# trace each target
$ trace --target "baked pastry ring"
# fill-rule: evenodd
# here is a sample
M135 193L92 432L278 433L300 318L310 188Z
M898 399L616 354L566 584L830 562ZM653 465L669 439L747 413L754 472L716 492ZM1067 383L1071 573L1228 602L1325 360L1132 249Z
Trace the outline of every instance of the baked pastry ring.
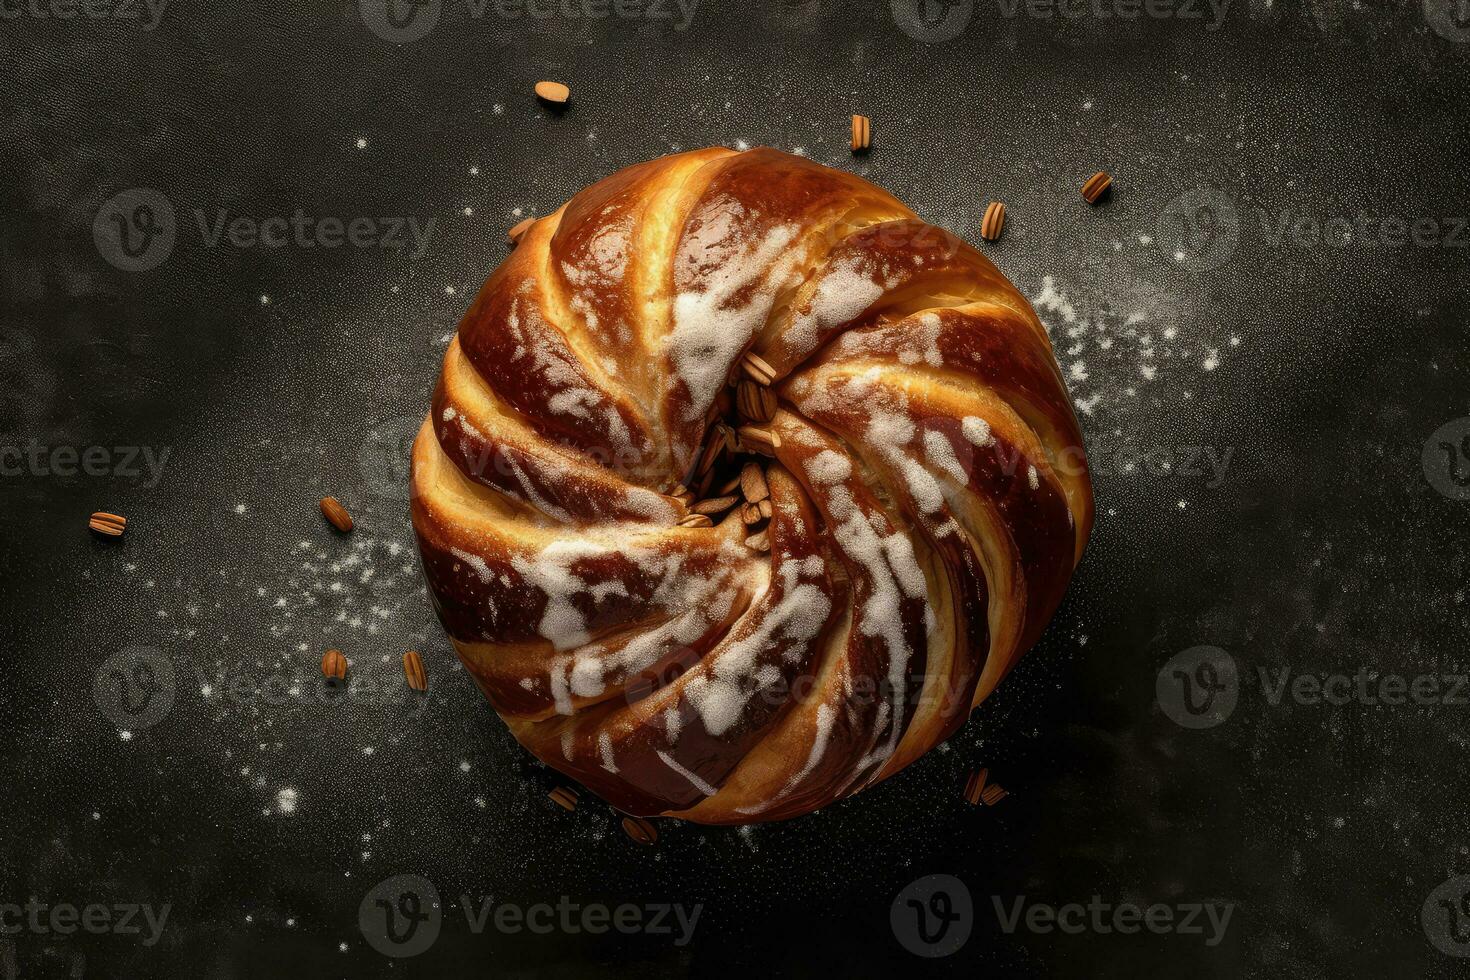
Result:
M413 447L412 513L432 600L464 664L517 739L534 754L626 812L725 824L783 819L814 810L887 778L953 733L1038 636L1061 598L1092 526L1092 495L1081 435L1045 331L1022 295L980 254L865 180L780 151L707 149L655 159L604 178L534 225L484 285L448 349L430 413Z

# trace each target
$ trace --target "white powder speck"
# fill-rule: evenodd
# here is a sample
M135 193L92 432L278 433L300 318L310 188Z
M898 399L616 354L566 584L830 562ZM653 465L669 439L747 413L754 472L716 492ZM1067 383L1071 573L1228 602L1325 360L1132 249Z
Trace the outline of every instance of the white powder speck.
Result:
M970 416L962 419L962 433L967 440L978 447L983 447L991 445L994 439L989 426L987 422L977 417Z

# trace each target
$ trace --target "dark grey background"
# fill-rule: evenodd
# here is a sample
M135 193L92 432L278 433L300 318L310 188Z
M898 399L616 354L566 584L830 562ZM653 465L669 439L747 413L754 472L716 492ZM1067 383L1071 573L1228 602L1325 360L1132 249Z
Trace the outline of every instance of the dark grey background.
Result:
M1063 16L998 1L932 6L926 28L890 4L700 2L690 23L645 16L475 16L454 0L427 35L398 45L373 32L356 6L176 3L154 23L6 6L0 224L0 521L0 903L146 903L171 910L156 946L135 935L0 935L0 976L698 975L869 976L896 970L1003 976L1455 976L1467 966L1432 945L1420 909L1439 884L1470 869L1466 705L1271 703L1258 674L1464 674L1467 664L1466 458L1430 436L1467 413L1467 38L1448 3L1250 3L1119 20L1113 0ZM504 229L620 167L674 150L740 142L778 146L867 176L974 242L986 200L1008 202L1007 236L985 250L1039 305L1080 404L1097 471L1098 526L1070 594L1042 643L951 742L876 790L796 822L731 831L663 822L657 848L638 848L595 801L568 815L457 666L421 590L402 488L405 450L467 297L505 253ZM506 902L701 903L695 938L470 931L458 896ZM1196 935L1003 932L993 904L1086 902L1233 904L1223 942ZM432 230L420 255L392 248L210 245L196 218L290 216L298 207L313 218L411 218ZM444 898L439 939L411 960L382 957L359 925L359 903L381 880L421 874ZM1238 706L1218 727L1188 730L1156 702L1156 676L1173 655L1201 644L1226 650L1239 669ZM969 940L947 958L917 959L890 928L890 904L908 884L933 873L962 880L974 907ZM173 207L174 249L150 271L119 269L93 238L114 194L153 188ZM145 647L158 688L140 720L118 715L112 657ZM317 664L325 646L341 647L377 689L318 698ZM21 455L30 447L108 450L101 475L63 474ZM962 803L964 772L983 763L1013 795L993 810ZM401 689L398 655L421 648L433 682L427 702ZM359 519L350 539L331 534L315 508L322 493L336 493ZM539 77L570 83L574 104L556 116L529 95ZM129 516L125 540L94 540L84 525L95 508ZM850 112L873 117L874 152L854 159L845 146ZM1089 210L1076 188L1099 167L1116 174L1114 197ZM120 446L168 454L159 479L133 473ZM1394 222L1430 221L1415 241L1394 243ZM1222 473L1190 464L1203 448L1229 462Z

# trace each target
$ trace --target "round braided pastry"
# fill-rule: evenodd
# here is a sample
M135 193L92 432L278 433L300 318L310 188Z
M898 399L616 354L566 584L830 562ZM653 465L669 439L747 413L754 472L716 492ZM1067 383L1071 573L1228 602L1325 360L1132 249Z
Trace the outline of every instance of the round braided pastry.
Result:
M707 148L633 166L596 183L532 227L483 287L449 347L430 413L413 447L413 518L433 602L464 664L521 744L627 813L727 824L779 819L812 811L894 774L955 731L1038 636L1060 600L1090 532L1093 503L1081 436L1045 331L1022 295L980 254L865 180L777 151Z

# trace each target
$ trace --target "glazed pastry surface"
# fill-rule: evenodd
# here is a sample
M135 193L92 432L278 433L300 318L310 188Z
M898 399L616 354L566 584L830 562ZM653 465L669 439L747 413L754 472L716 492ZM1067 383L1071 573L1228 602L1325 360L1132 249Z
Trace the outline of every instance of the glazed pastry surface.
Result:
M606 177L533 226L482 288L453 341L413 454L413 519L433 602L464 664L519 742L626 813L730 824L787 818L814 810L892 775L949 736L1035 641L1061 599L1092 526L1092 492L1080 433L1046 334L1024 297L978 252L863 179L767 148L740 152L714 148L656 159ZM759 467L770 516L753 514L739 487L722 494L751 462ZM696 503L729 495L738 502L700 527ZM766 367L773 411L747 411Z

